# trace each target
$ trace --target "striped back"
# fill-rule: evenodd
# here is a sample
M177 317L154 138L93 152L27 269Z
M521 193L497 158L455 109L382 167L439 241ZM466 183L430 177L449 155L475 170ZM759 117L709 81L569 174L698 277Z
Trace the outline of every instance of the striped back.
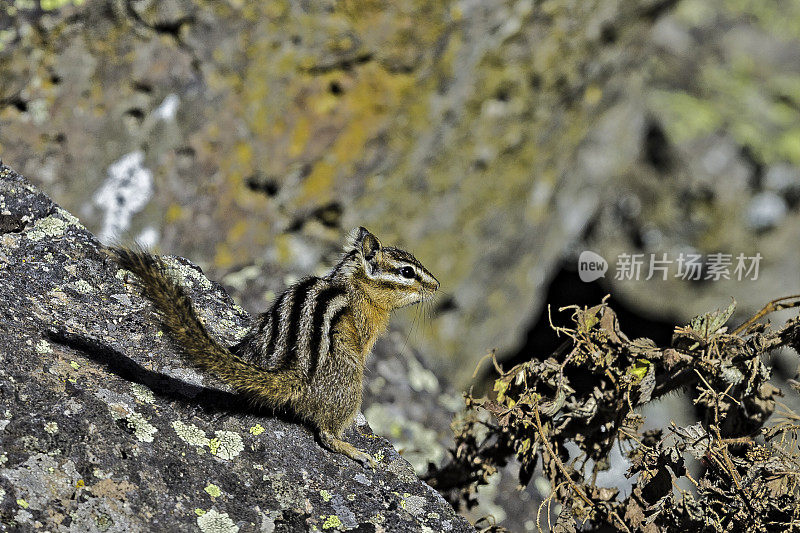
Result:
M270 309L259 317L256 324L254 335L250 339L250 350L255 351L255 359L268 369L277 370L306 366L310 376L315 372L321 361L330 351L332 328L348 307L347 291L344 286L333 283L329 280L316 277L308 277L291 286L277 298ZM243 347L243 356L247 355L248 346Z

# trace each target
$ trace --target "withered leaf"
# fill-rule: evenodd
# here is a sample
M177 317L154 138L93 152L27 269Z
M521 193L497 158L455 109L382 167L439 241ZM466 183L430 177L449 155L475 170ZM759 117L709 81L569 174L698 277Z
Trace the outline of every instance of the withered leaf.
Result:
M620 330L617 317L614 311L610 307L605 307L602 311L602 315L600 318L600 329L604 331L607 336L609 342L620 344L625 344L628 340L627 336Z
M540 412L544 415L550 417L554 415L564 406L566 399L566 393L563 387L559 387L553 400L544 402L543 401L540 407Z
M724 310L718 309L712 312L697 316L690 321L690 325L692 329L703 338L707 339L718 332L725 324L732 315L736 307L736 301L732 298L731 304Z
M690 363L692 359L691 357L678 351L673 348L668 348L663 351L663 359L664 365L667 370L671 370L676 364L683 362Z
M699 421L694 424L680 429L675 433L681 437L686 447L686 451L690 453L697 459L702 459L710 447L711 441L711 437Z
M735 385L739 384L743 381L745 377L743 373L738 369L734 366L730 365L726 365L721 368L720 376L728 383Z
M553 533L577 533L577 526L572 511L571 505L567 504L563 506L561 511L558 516L556 523L553 528Z
M639 385L639 397L638 404L640 405L649 402L651 398L651 395L656 386L655 369L655 365L650 364L646 374Z

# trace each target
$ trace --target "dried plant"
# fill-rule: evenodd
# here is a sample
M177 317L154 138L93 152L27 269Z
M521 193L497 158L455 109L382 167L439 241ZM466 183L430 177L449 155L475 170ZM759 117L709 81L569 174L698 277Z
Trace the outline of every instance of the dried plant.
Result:
M786 345L800 352L800 316L775 330L756 322L770 311L800 305L800 296L773 301L758 314L731 333L725 326L735 310L735 301L725 309L695 317L689 325L675 328L671 347L659 347L648 338L629 339L620 329L615 313L605 302L590 308L568 307L572 310L571 327L553 327L568 340L546 360L531 360L504 372L490 353L499 374L490 399L466 395L466 414L455 425L455 443L450 462L429 472L428 481L455 505L474 505L476 489L514 457L520 462L519 483L525 487L536 472L548 479L553 492L538 511L549 519L552 502L560 503L562 510L551 530L561 532L581 530L658 531L800 531L800 452L797 445L800 417L779 400L784 392L768 382L771 374L763 359L772 350ZM682 428L673 423L662 429L642 431L644 419L638 408L678 389L685 390L697 408L698 422ZM628 477L636 481L630 494L622 498L616 489L596 485L597 474L610 466L610 451L619 445L631 461ZM800 393L800 383L789 381L790 394ZM570 458L568 443L576 445L581 453Z

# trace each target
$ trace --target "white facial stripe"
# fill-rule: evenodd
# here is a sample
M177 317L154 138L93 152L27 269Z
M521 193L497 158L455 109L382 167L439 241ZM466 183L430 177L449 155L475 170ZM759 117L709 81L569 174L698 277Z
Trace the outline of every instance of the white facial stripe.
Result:
M393 272L380 272L376 278L382 281L387 281L395 284L412 286L415 281L415 278L406 278L400 275Z

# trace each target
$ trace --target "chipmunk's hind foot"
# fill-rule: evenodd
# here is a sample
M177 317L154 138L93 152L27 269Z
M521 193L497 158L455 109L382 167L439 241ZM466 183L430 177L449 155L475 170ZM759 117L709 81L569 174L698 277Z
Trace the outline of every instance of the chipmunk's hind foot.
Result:
M376 461L368 454L356 448L352 445L336 437L332 432L322 431L318 434L324 446L334 452L342 454L364 465L369 464L374 470L377 465Z

